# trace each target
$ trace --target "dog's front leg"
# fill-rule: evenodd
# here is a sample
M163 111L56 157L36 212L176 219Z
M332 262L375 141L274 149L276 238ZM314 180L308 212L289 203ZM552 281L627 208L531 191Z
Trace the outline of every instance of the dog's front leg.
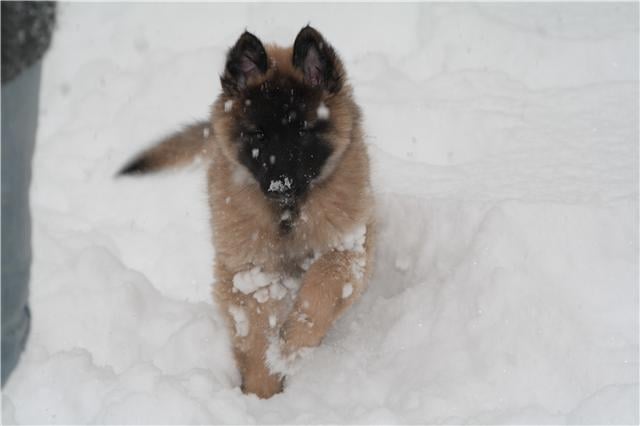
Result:
M363 251L348 251L332 250L322 256L314 262L304 276L303 282L292 310L283 325L280 332L281 342L281 354L286 359L291 359L302 349L318 346L336 319L354 302L364 289L365 282L367 254Z
M232 275L223 268L219 268L218 275L218 282L215 287L215 297L223 314L227 318L232 337L234 356L242 379L241 388L244 393L252 393L261 398L267 398L282 391L282 377L271 372L266 364L266 353L269 336L274 335L275 331L274 318L279 309L279 300L270 300L260 304L252 294L244 294L233 289Z

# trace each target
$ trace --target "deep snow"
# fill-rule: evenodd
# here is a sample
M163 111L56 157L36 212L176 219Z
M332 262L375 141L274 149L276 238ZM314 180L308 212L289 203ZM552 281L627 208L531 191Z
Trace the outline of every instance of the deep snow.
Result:
M31 292L33 327L27 351L2 396L4 423L638 423L638 4L374 4L330 5L292 4L60 4L58 31L44 65L41 114L32 191L34 260ZM113 179L114 172L136 152L180 125L205 116L218 91L224 53L245 27L265 40L288 44L309 21L341 52L365 115L379 215L379 243L373 280L361 301L336 324L323 345L304 359L283 393L267 401L241 394L226 331L210 296L212 258L203 166L197 164L181 171L134 179Z

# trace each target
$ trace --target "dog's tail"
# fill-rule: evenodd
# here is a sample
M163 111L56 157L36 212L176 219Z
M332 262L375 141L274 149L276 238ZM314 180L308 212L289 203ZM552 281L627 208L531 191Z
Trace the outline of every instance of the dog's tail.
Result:
M123 175L142 174L185 165L191 163L198 155L205 154L208 144L208 140L213 137L209 122L205 121L200 121L188 126L181 130L163 139L158 143L144 151L135 157L119 170L118 175Z

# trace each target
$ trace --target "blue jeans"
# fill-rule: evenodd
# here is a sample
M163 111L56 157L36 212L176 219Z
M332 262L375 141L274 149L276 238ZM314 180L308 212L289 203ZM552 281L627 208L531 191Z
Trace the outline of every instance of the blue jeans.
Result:
M1 306L2 310L1 363L1 378L3 386L18 362L25 345L30 330L30 313L28 305L28 289L31 260L31 231L29 201L29 189L31 177L31 166L37 126L41 61L19 74L15 79L2 86L1 113L1 186L2 190L1 245Z

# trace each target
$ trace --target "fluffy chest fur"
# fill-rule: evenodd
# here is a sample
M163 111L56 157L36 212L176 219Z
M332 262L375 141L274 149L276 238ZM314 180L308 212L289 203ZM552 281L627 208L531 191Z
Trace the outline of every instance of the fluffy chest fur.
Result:
M209 200L212 213L211 219L217 259L230 271L240 271L252 266L260 266L266 271L276 271L293 269L311 256L317 256L341 244L342 240L358 226L370 224L372 215L372 197L368 177L369 167L365 147L357 138L349 146L332 176L312 187L308 198L293 208L284 208L264 197L257 184L244 171L240 165L229 162L218 149L212 149L212 159L208 175ZM284 221L290 224L282 226Z

